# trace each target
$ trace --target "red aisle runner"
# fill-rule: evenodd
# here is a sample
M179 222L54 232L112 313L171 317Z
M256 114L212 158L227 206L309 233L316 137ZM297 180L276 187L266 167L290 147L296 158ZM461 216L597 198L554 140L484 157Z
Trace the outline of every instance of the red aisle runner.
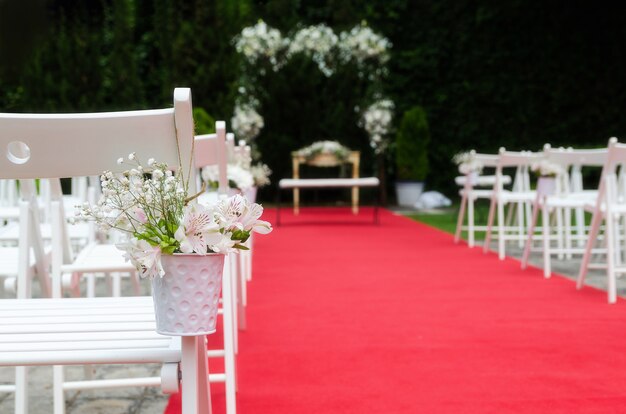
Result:
M537 269L521 271L516 260L499 261L494 254L483 254L481 249L454 244L450 235L382 210L380 226L369 224L371 210L354 220L347 211L305 209L297 219L285 208L284 224L269 235L255 239L254 280L249 285L248 330L240 334L238 414L408 413L626 413L626 302L607 306L605 293L589 288L577 292L572 281L557 277L545 281ZM225 413L223 388L212 385L214 414ZM175 395L166 410L166 414L180 413L180 401ZM265 218L274 221L273 210Z

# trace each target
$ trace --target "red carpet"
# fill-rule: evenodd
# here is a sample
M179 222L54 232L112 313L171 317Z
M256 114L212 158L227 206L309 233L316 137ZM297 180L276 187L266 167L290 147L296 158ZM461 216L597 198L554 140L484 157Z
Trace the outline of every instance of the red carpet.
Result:
M496 255L452 243L452 236L382 210L380 226L369 225L371 210L354 219L347 210L305 210L296 218L285 208L284 224L269 235L256 238L253 281L249 285L248 330L240 334L238 410L239 414L404 413L626 413L626 302L607 306L605 293L589 288L577 292L572 281L557 277L545 281L537 269L521 271L517 260L498 261ZM214 414L224 414L223 389L212 385ZM165 413L180 413L180 401L175 395ZM274 221L273 211L264 218Z

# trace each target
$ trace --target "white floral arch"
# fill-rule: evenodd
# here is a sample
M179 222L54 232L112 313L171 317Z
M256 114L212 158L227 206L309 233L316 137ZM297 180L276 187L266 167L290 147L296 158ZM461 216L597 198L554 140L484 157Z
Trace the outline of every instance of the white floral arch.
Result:
M324 76L329 77L333 75L337 64L355 63L359 76L372 82L380 82L388 73L386 65L389 59L389 50L392 46L388 39L376 33L364 22L338 35L327 25L322 24L305 27L295 32L292 37L283 37L279 30L271 27L261 20L255 25L244 28L234 41L237 52L242 55L248 65L254 66L264 60L269 62L272 71L277 72L297 53L310 57ZM242 76L238 90L238 95L231 124L232 129L238 137L252 143L264 126L264 119L258 112L259 102L254 95L254 79ZM383 153L388 145L387 137L392 121L394 105L392 101L377 95L370 98L370 103L361 114L359 125L365 129L369 136L372 148L379 154ZM259 75L265 74L261 68Z

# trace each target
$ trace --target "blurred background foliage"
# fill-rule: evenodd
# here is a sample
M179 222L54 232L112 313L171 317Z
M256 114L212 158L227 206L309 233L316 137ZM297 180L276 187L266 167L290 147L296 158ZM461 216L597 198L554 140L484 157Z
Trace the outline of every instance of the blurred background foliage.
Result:
M624 5L575 0L566 3L554 1L424 0L213 0L107 0L79 2L68 0L0 0L0 112L49 112L136 109L171 105L173 87L188 86L193 90L194 105L205 110L211 118L230 120L242 63L231 42L241 29L262 19L287 35L299 26L326 22L338 33L364 21L394 43L384 93L396 102L396 126L405 111L418 104L425 109L432 139L427 150L430 167L426 188L454 194L452 154L472 148L491 153L499 148L540 150L543 145L604 146L610 136L626 136L626 77L623 73L626 61L626 25L622 24ZM364 150L363 176L376 171L365 133L355 124L359 116L354 110L367 87L348 66L327 80L305 59L294 59L280 73L264 77L266 95L260 97L266 126L257 140L265 160L275 172L274 180L291 174L288 152L318 139L336 139L354 149ZM389 179L394 179L395 165L388 161ZM392 147L386 159L395 160Z

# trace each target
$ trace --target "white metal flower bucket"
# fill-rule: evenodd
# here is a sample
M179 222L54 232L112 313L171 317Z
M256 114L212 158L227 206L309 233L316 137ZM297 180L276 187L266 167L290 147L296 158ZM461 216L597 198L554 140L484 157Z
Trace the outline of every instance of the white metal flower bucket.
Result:
M536 191L539 196L550 196L556 193L556 177L539 177L537 182L537 186Z
M157 330L159 334L178 336L193 336L215 333L219 298L221 289L224 264L224 254L201 255L197 254L176 254L174 255L162 255L161 260L165 276L152 278L153 293Z
M243 192L243 195L252 203L256 202L257 188L258 187L251 187Z

